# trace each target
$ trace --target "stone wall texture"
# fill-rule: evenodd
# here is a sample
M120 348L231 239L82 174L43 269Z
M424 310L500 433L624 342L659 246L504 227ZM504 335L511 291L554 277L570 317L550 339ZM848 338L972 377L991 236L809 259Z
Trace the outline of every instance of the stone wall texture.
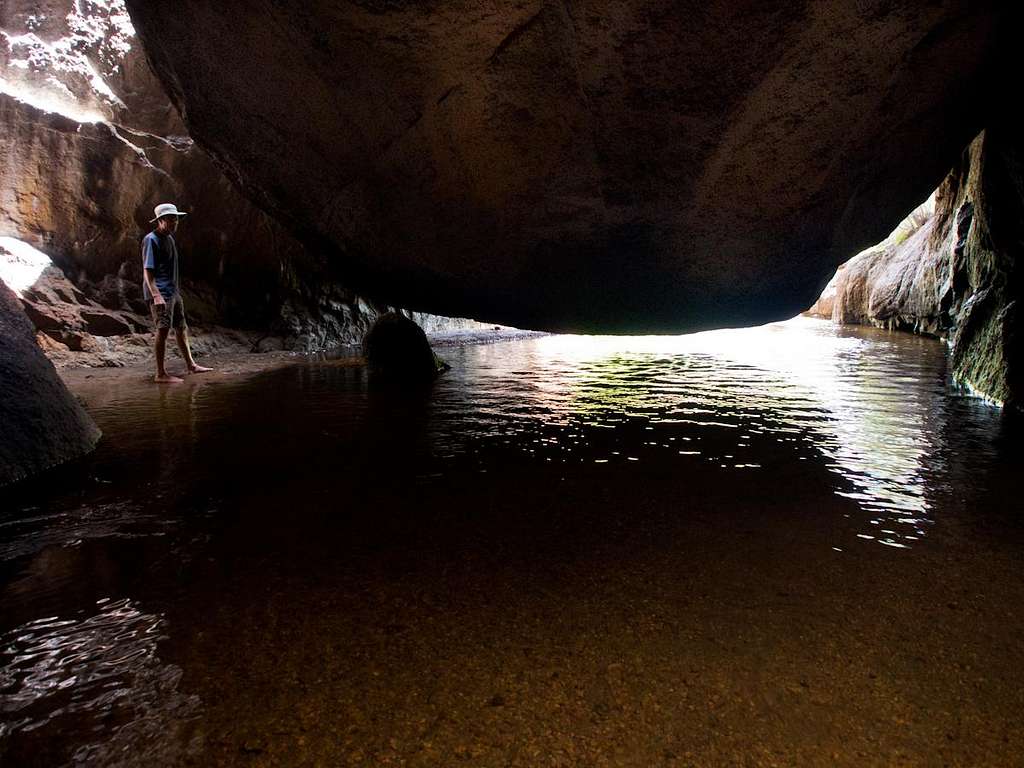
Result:
M34 327L24 313L17 296L0 280L0 423L2 430L0 437L0 486L4 485L77 457L91 450L100 436L100 431L60 380L55 369L36 342Z

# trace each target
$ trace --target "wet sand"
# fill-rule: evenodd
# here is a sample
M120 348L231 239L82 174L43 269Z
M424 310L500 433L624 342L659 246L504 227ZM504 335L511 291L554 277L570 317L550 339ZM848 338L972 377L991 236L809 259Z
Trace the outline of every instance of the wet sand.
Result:
M168 374L184 379L180 384L158 384L153 381L154 370L152 361L119 367L85 368L59 368L57 372L68 388L75 394L87 401L95 394L105 391L113 392L124 387L134 387L141 384L164 389L237 381L268 371L295 365L307 364L318 357L304 354L285 352L267 352L263 353L242 353L207 355L196 359L199 364L210 367L212 371L199 374L188 374L182 359L168 355L166 366ZM358 350L353 349L350 354L338 358L352 365L364 365L365 361L359 355Z
M251 376L263 372L292 365L329 360L336 365L363 366L365 362L358 347L346 347L327 353L308 354L283 351L272 351L257 353L221 353L197 357L197 362L214 369L204 374L188 375L182 361L169 340L167 355L167 369L170 374L184 379L186 383L217 382ZM152 360L121 367L72 367L58 368L58 373L68 387L83 396L94 389L151 381L153 374ZM496 328L492 330L460 330L429 333L427 337L433 347L440 350L448 348L519 341L546 336L543 332Z

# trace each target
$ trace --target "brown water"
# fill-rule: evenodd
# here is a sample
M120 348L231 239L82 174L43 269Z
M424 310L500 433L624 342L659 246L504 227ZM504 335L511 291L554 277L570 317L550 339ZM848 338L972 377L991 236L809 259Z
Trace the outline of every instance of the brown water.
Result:
M197 378L182 387L157 389L138 378L97 378L77 387L106 435L94 456L0 495L0 763L6 766L88 765L1003 765L1024 764L1020 718L1024 703L1024 554L1019 495L1019 420L949 389L942 344L914 337L799 320L763 328L671 338L547 338L445 351L454 367L428 394L402 395L369 385L364 370L341 360L310 361L246 378Z

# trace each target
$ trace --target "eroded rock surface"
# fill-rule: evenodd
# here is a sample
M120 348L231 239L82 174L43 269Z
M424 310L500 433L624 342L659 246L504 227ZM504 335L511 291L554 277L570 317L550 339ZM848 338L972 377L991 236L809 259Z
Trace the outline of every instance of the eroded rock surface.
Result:
M940 336L949 328L950 321L940 306L942 296L948 289L949 264L944 249L949 234L948 219L943 213L947 204L948 185L944 184L937 193L939 214L936 215L936 200L932 198L913 212L884 241L862 252L840 267L808 314L829 318L840 324L863 324Z
M179 234L189 308L198 325L216 324L247 328L297 349L314 349L338 343L357 343L373 318L349 328L351 318L373 309L338 284L321 259L303 247L280 226L242 197L204 154L185 136L169 137L131 133L127 128L106 122L84 123L0 93L0 124L4 133L0 197L0 234L14 236L47 253L75 286L106 309L143 314L139 244L156 202L172 200L193 213Z
M933 205L922 207L884 242L856 256L840 269L810 313L832 317L835 322L874 325L950 338L953 376L957 381L994 400L1018 406L1024 401L1024 323L1019 307L1023 293L1021 261L1024 256L1024 154L1019 121L1001 121L976 139L936 192Z
M811 304L837 265L881 237L936 185L985 120L986 66L1005 5L971 0L935 3L810 1L757 3L631 2L309 2L300 4L127 1L150 59L197 141L210 150L250 196L327 251L357 289L417 309L552 330L673 331L759 322L793 315Z
M86 453L92 449L100 436L99 430L60 380L53 366L36 343L34 328L22 310L19 300L4 282L0 280L0 423L3 429L0 444L0 486L4 485Z
M942 297L954 324L951 351L955 379L990 398L1020 408L1024 403L1024 312L1020 311L1024 292L1024 162L1024 122L1017 119L990 127L982 138L973 144L961 167L954 172L946 215L949 221L950 295Z
M0 236L15 238L39 250L54 261L35 291L23 294L26 309L47 337L42 343L57 364L112 365L132 363L147 355L146 308L142 302L139 245L156 203L172 200L191 214L179 231L187 306L199 354L204 348L313 350L359 342L382 309L346 288L321 250L303 246L285 228L242 196L204 152L194 145L178 115L146 62L123 4L118 1L37 0L2 4L0 15ZM64 302L51 289L61 280L79 292ZM439 318L420 318L430 323L459 328L460 323Z

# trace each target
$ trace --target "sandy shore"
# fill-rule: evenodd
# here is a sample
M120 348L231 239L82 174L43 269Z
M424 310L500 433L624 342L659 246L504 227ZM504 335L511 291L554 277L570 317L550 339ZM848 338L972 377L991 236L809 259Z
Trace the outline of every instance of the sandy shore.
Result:
M283 351L252 353L214 353L195 357L204 365L214 369L210 372L192 376L186 375L184 366L175 349L169 344L167 372L185 379L184 386L197 381L210 382L221 380L235 379L282 367L314 361L331 360L333 364L360 366L366 364L359 347L346 347L326 353L311 354ZM58 373L69 388L76 392L98 386L115 386L126 383L149 382L153 374L151 360L122 367L80 368L58 367ZM518 341L547 335L541 332L502 328L493 330L464 330L427 333L431 345L438 349Z
M518 341L550 335L544 332L514 329L508 328L496 328L492 330L464 330L446 331L426 334L432 346L436 348L457 347Z

